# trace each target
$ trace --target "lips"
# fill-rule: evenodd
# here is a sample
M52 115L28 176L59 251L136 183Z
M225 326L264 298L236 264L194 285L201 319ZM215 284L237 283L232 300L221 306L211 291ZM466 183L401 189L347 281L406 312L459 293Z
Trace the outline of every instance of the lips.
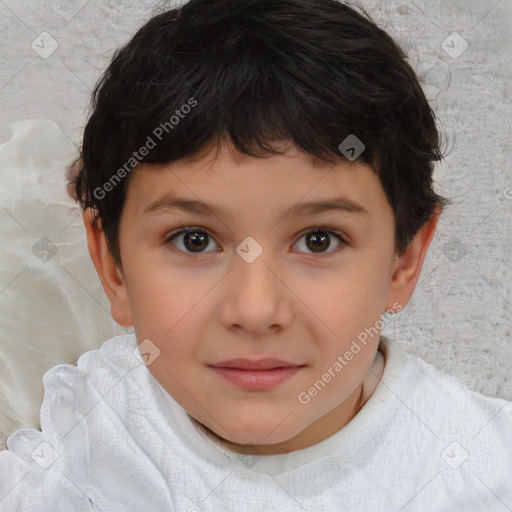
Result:
M278 368L290 368L304 366L272 358L267 358L259 360L239 359L234 359L208 365L217 368L226 368L257 371L260 370L270 370Z
M211 366L212 371L214 372L226 382L229 382L230 386L234 384L237 388L252 392L259 391L269 391L277 387L300 372L303 366L291 365L282 361L275 362L264 361L239 361L237 362L225 362L221 364L235 364L239 367L221 367ZM240 365L248 365L253 366L258 365L274 366L272 369L241 369ZM288 366L275 367L276 364L287 364Z

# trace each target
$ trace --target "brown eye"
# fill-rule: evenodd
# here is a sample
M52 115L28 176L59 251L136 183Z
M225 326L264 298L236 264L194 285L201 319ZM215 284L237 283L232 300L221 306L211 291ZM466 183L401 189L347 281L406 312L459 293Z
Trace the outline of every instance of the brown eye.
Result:
M203 254L205 252L212 252L210 251L205 251L213 240L207 232L201 229L195 228L188 228L184 229L180 229L169 236L166 241L172 243L180 251L191 256ZM178 241L175 244L174 240Z
M336 252L340 246L346 245L346 243L342 236L336 231L329 230L321 228L314 228L302 234L300 240L305 239L304 244L306 250L300 252L306 252L311 251L311 253L323 256L326 251L330 248L332 244L331 240L333 237L337 239L338 243L333 250L329 251L324 255L330 255ZM297 242L295 246L299 245L301 242Z
M310 233L306 235L306 245L314 252L323 252L328 249L331 244L328 234L320 232L313 232L315 233Z

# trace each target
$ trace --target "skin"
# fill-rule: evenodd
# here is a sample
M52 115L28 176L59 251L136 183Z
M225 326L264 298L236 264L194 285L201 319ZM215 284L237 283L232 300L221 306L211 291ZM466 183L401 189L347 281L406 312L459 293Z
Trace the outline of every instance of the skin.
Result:
M394 254L394 215L377 176L364 164L341 160L336 166L319 162L289 145L285 155L257 158L237 154L229 145L207 147L193 158L163 165L144 165L133 172L121 218L119 234L122 268L114 263L99 223L94 225L90 208L83 212L90 254L109 301L113 318L121 325L133 326L139 343L148 338L160 349L160 355L147 367L163 388L194 418L237 452L247 454L280 454L302 449L320 442L340 430L358 413L363 382L378 349L379 335L370 338L360 352L307 404L299 403L298 394L308 390L351 344L361 332L375 324L384 312L406 305L412 295L439 218L439 209L416 235L404 256ZM261 359L269 356L307 366L274 389L264 391L244 390L222 379L208 364L235 358ZM346 196L366 208L368 215L337 211L280 218L280 211L299 202L323 200ZM146 207L168 193L225 207L234 215L197 214L172 209L143 214ZM170 233L183 226L191 226L209 234L198 250L181 235L169 241ZM251 264L247 263L235 250L250 235L264 250ZM301 231L318 226L331 245L309 240ZM347 243L343 244L325 229L338 229ZM193 260L189 254L201 255Z

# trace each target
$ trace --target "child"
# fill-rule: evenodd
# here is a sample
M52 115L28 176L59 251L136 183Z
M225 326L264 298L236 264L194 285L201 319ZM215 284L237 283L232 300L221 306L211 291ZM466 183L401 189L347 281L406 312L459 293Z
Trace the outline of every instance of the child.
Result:
M40 430L21 429L10 436L0 458L0 509L4 511L299 511L512 511L512 414L508 402L471 391L380 334L385 319L403 309L412 295L443 207L450 202L433 191L433 163L442 158L434 115L402 50L367 16L336 0L191 0L183 6L155 16L115 56L93 93L93 111L86 126L76 193L83 207L90 254L118 324L134 327L135 334L116 337L80 357L76 366L60 364L45 374Z

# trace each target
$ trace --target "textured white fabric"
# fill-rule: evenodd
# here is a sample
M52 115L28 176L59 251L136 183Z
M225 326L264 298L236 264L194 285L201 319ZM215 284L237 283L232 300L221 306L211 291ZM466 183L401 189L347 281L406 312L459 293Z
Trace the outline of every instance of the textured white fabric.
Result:
M345 428L320 443L300 451L274 456L247 456L230 452L198 429L188 415L157 382L139 357L134 335L121 335L106 342L98 349L83 354L75 366L62 363L44 374L43 381L45 393L41 410L41 431L22 429L7 438L8 450L0 451L0 508L1 512L116 511L254 511L403 511L498 512L512 507L512 412L509 402L472 392L418 357L406 353L398 343L382 338L379 348L386 358L382 380L359 413Z

